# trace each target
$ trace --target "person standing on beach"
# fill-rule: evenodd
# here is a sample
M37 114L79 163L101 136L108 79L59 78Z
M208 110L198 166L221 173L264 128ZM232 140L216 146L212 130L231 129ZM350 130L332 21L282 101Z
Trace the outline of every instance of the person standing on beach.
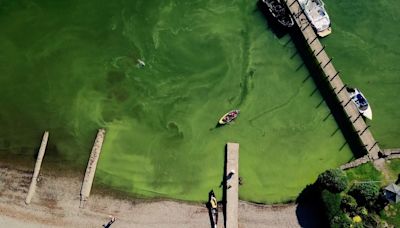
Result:
M115 217L111 215L108 217L110 217L110 221L106 224L103 224L103 226L104 228L108 228L111 227L112 224L116 221L116 217Z

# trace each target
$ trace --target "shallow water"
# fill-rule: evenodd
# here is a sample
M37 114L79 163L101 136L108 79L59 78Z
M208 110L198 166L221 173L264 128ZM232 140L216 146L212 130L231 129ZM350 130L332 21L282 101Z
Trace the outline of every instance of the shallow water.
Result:
M292 199L322 171L348 161L352 155L334 121L328 109L304 66L288 36L278 39L268 28L265 19L258 10L255 1L119 1L1 1L0 6L0 25L3 31L0 35L0 82L2 90L0 120L0 149L31 157L39 143L41 132L50 129L50 147L45 160L57 163L74 163L83 170L97 128L104 127L108 130L96 177L96 184L104 184L136 195L175 198L189 200L206 200L209 189L218 189L222 176L225 142L232 141L240 143L240 174L244 180L239 193L242 199L260 202L276 202ZM338 38L351 28L342 25L339 20L333 25L334 33L324 40L340 68L347 72L352 55L339 55L343 41ZM358 86L365 92L373 106L375 116L373 128L376 137L389 145L396 144L380 130L381 124L386 127L383 115L386 107L391 116L395 116L397 111L387 107L375 105L372 87ZM241 108L241 114L233 124L219 128L214 127L221 115L234 108ZM333 17L337 17L345 3L341 3L331 9ZM138 67L136 59L142 59L147 65L142 68ZM392 131L399 132L395 124Z

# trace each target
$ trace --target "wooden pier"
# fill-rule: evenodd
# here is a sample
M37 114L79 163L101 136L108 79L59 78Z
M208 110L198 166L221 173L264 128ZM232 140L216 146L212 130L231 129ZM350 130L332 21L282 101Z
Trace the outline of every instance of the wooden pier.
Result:
M370 131L368 126L363 119L354 103L351 100L346 88L346 86L341 79L339 73L335 68L332 62L332 58L329 57L325 50L325 46L321 44L317 36L297 0L285 0L286 4L294 18L307 44L315 59L318 63L324 75L325 79L329 84L333 94L335 94L343 109L357 134L360 141L364 148L368 153L369 157L374 160L378 158L381 150L377 142Z
M32 178L27 195L25 202L26 204L30 204L31 201L36 189L36 185L38 181L39 171L40 173L41 166L45 152L47 145L48 141L49 133L50 132L46 131L44 133L37 157L37 159L35 164L34 171Z
M226 204L225 213L225 228L238 228L238 201L239 197L238 193L239 183L238 176L239 178L239 143L227 143L226 156L226 168L225 172L226 176L226 183L225 191L226 199L225 206Z
M85 174L82 184L80 195L80 208L83 208L85 204L89 197L91 190L94 178L98 160L100 155L101 150L105 135L105 130L103 129L99 129L92 149L88 163Z

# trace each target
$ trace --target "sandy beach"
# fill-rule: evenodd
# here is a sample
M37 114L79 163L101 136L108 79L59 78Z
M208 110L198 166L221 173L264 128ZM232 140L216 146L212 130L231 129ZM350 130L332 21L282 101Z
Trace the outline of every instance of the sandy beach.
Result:
M81 177L62 176L58 173L44 173L41 177L36 192L30 205L25 205L24 201L28 190L32 171L21 167L17 168L2 164L0 168L0 221L1 227L99 227L109 221L109 215L115 216L118 220L111 227L210 227L208 211L204 204L192 204L167 200L147 201L131 199L124 199L108 196L103 193L93 193L84 209L79 209L79 193L81 181ZM278 205L274 206L262 205L257 205L245 202L239 202L239 227L300 227L296 214L296 205ZM219 219L219 224L223 224L222 210Z

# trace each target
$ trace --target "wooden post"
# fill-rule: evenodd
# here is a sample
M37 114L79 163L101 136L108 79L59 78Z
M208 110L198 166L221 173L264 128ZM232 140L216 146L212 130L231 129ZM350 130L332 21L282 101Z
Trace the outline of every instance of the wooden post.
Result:
M40 148L38 154L34 169L34 171L30 185L27 196L25 202L26 204L30 204L32 198L34 193L35 193L37 181L39 174L39 173L41 166L42 161L44 156L47 144L49 135L49 131L45 131L43 136Z
M105 129L99 129L92 149L88 163L85 174L82 184L80 195L80 208L83 208L85 204L89 197L92 186L99 157L104 139L105 133Z

